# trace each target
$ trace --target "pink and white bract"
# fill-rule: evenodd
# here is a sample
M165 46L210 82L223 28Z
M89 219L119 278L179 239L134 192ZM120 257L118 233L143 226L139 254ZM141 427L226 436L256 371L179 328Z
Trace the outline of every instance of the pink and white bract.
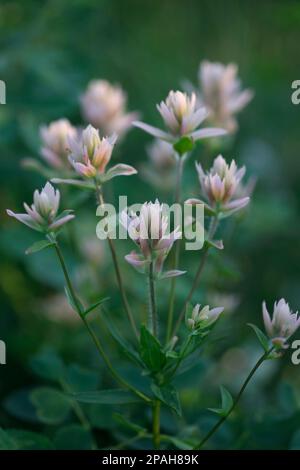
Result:
M210 122L225 129L229 132L234 132L237 128L237 122L235 118L235 114L242 110L251 100L253 96L253 92L249 89L241 90L241 83L237 76L238 69L236 64L231 64L225 65L215 62L204 61L200 63L198 75L200 90L200 101L207 109L209 113L209 118Z
M24 203L24 207L27 213L23 214L17 214L10 210L7 210L7 214L35 230L46 233L49 232L54 232L60 228L63 225L73 219L75 215L70 213L73 211L65 211L57 217L60 199L60 191L55 189L48 181L45 186L41 191L35 190L33 198L33 204L30 206Z
M279 301L274 303L272 320L267 308L265 302L263 302L263 319L266 331L269 337L274 345L280 348L287 348L288 346L286 342L296 331L300 325L300 317L298 316L298 312L294 313L291 310L288 303L282 297Z

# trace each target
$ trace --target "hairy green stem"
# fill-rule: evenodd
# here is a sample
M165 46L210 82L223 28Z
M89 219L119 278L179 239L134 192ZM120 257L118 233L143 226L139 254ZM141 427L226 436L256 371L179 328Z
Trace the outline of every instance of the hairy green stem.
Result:
M170 296L169 305L167 324L166 339L166 344L170 340L172 331L174 311L175 296L175 292L176 284L177 277L173 277L171 280ZM181 185L182 179L183 169L185 158L183 156L178 158L177 165L176 183L175 187L174 202L179 204L181 196ZM178 240L175 246L174 261L172 269L176 270L178 268L180 253L180 243Z
M273 350L275 348L273 347L267 351L261 356L252 369L243 384L238 394L234 400L232 405L226 414L220 418L220 419L207 434L201 441L198 445L193 448L196 449L200 449L207 441L220 427L226 420L235 408L252 377L260 366L268 357Z
M101 343L99 339L94 332L87 321L82 310L80 303L77 298L76 294L69 275L63 255L57 241L52 240L54 244L54 247L61 265L68 288L77 312L84 324L95 345L97 349L99 354L103 360L109 370L111 374L118 383L125 388L126 388L148 403L152 403L152 400L134 387L130 385L127 381L122 378L114 368L105 352Z
M125 310L134 333L135 337L138 339L139 336L135 321L129 304L123 283L123 279L122 278L117 256L115 247L112 239L108 235L107 238L113 262L117 280L123 304ZM104 200L102 192L97 182L95 182L96 195L98 204L104 206Z

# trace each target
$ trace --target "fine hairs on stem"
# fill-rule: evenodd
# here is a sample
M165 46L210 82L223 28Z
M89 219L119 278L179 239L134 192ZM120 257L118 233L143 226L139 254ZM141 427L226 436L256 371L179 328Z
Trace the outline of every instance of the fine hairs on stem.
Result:
M166 344L170 340L172 331L174 310L175 297L176 281L176 277L171 279L170 297L167 323L166 340ZM185 160L186 156L182 156L177 155L176 178L174 200L175 203L179 203L181 196L181 189L183 170ZM180 253L180 240L176 243L174 257L173 270L178 268Z

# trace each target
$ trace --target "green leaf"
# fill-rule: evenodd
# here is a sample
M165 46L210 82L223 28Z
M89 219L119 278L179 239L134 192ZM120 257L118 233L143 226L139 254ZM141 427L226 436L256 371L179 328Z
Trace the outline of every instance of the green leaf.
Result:
M53 450L54 446L48 438L40 433L22 430L14 429L7 431L9 435L13 440L18 450Z
M62 361L54 352L50 351L45 351L32 358L30 362L31 369L40 377L44 379L55 381L60 381L64 377L65 369L64 365Z
M169 384L163 386L159 386L153 383L151 386L151 388L155 396L162 402L167 406L176 412L178 416L181 416L181 407L179 399L178 393L174 386Z
M158 372L162 370L166 362L166 357L159 342L150 332L145 326L141 326L140 345L140 356L142 360L147 367L151 372Z
M59 450L91 450L93 445L93 439L91 433L87 430L83 428L80 425L72 424L64 427L58 430L55 436L54 441L55 448Z
M193 150L194 146L194 142L192 138L187 136L183 136L181 139L176 142L173 146L174 150L181 156Z
M36 407L38 416L41 421L47 424L59 424L64 421L67 417L70 411L71 407L71 399L67 396L61 392L53 388L47 387L41 387L36 389L30 394L30 398L32 402Z
M137 352L129 342L119 334L114 325L111 321L108 315L102 317L109 331L114 339L118 344L119 345L121 350L130 360L136 364L141 367L144 367L144 365L140 359L140 358Z
M204 245L204 247L210 247L215 248L219 250L223 250L224 248L223 241L221 240L205 240Z
M41 240L36 242L28 248L25 252L26 255L38 252L48 247L54 246L55 243L51 242L47 240Z
M78 312L77 306L69 289L66 285L65 287L65 293L69 304L76 313ZM79 306L81 312L85 311L84 310L84 308L82 304L77 297L77 299L76 299Z
M4 407L7 412L11 415L20 420L32 423L39 423L39 419L37 416L36 410L31 401L29 397L31 390L25 389L21 389L13 392L5 399L4 403Z
M266 352L270 349L269 340L265 334L255 325L250 323L247 324L254 330L254 331L259 341L265 352Z
M71 393L69 396L80 402L85 403L103 404L120 405L136 403L142 402L139 398L131 392L121 389L113 389L109 390L95 391L85 392Z
M0 450L13 450L17 449L17 445L13 438L10 436L9 435L7 432L0 428Z
M230 393L225 387L221 386L220 388L221 394L221 408L218 409L214 408L209 408L209 410L221 416L226 416L229 412L233 404L233 399Z
M83 313L84 317L85 316L89 313L95 309L100 305L110 299L108 298L110 297L106 297L104 298L99 300L86 309Z

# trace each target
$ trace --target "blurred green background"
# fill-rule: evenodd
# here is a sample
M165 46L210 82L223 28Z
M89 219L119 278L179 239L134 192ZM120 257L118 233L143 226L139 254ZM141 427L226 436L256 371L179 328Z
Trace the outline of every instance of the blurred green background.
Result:
M198 366L184 373L178 383L185 411L181 422L165 411L163 418L164 432L183 433L184 437L206 431L216 418L204 409L217 405L218 385L223 382L234 393L260 351L246 323L251 322L261 326L261 303L264 298L270 304L284 295L295 311L300 304L300 252L299 248L300 172L299 120L300 108L291 103L291 82L299 78L300 3L296 1L182 1L96 0L8 1L0 0L0 78L6 82L8 104L0 106L1 197L0 268L0 338L7 344L7 365L0 367L0 426L38 431L58 447L63 447L64 429L72 423L72 418L47 422L40 420L28 399L27 392L43 382L31 360L46 348L63 358L76 385L113 386L105 371L99 369L98 358L80 325L71 320L61 297L63 280L55 260L49 251L26 257L24 251L36 238L35 234L6 216L5 209L19 210L23 201L31 202L32 191L44 183L44 178L21 168L21 160L29 156L39 157L39 125L66 116L73 124L82 125L78 98L92 78L102 78L121 84L128 93L128 108L139 111L146 122L159 126L161 122L155 106L172 89L180 88L185 78L196 84L199 61L205 59L226 63L237 62L244 87L254 89L255 97L239 117L239 130L232 149L225 151L224 155L246 165L248 174L258 178L251 205L243 217L226 222L219 232L225 243L225 252L213 256L195 300L213 299L228 303L227 313L215 334L216 340L199 358ZM265 366L254 380L234 416L209 443L210 448L300 448L300 417L299 366L292 365L289 351L283 360ZM82 266L80 256L65 243L65 249L70 269L88 298L106 294L112 297L106 308L124 332L125 323L106 244L99 242L99 256L88 270ZM88 410L101 445L112 445L128 437L128 429L120 427L110 407ZM127 194L130 202L144 202L157 196L168 201L172 195L158 192L141 178L134 177L134 182L121 177L113 183L115 194ZM151 139L139 130L132 129L122 144L116 158L139 167L147 159L145 146ZM142 277L122 262L130 298L141 319L145 319L147 299ZM95 241L95 203L91 197L79 210L74 225L82 245L87 237ZM143 379L125 363L99 320L95 317L95 327L105 336L107 348L114 357L120 370L142 386ZM197 196L199 191L192 161L202 158L199 146L188 165L184 181L184 196ZM181 269L188 269L188 275L178 281L177 295L178 303L185 298L197 260L188 255ZM120 410L144 425L148 425L149 416L134 411ZM158 289L162 293L158 305L165 315L168 281ZM133 248L128 241L117 245L121 256ZM141 447L149 445L144 441L134 444Z

